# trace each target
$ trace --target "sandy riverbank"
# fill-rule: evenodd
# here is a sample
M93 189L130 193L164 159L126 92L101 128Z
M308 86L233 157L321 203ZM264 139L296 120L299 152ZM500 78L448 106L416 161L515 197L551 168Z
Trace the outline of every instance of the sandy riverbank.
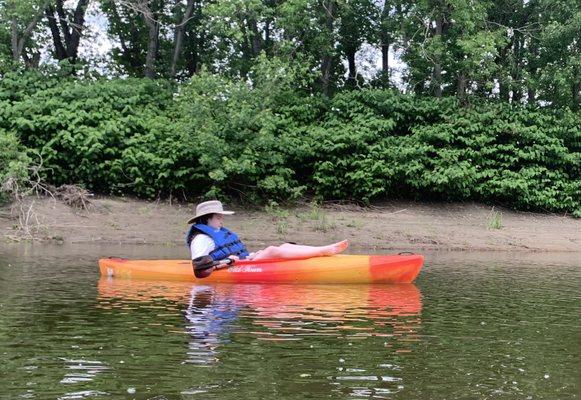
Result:
M517 212L474 204L422 204L407 202L393 202L365 208L352 205L328 205L321 207L305 206L288 209L250 210L233 207L237 214L227 218L227 226L238 233L251 249L255 249L285 241L316 245L348 238L353 248L368 248L388 251L421 250L560 251L581 251L581 220L565 216ZM28 224L37 239L56 242L77 243L160 244L181 246L188 218L193 214L193 205L152 202L122 198L94 198L89 210L80 210L69 207L57 200L46 198L28 198L22 208L28 216ZM23 233L18 218L21 208L5 206L0 209L0 238L7 242L22 240ZM501 212L502 227L498 230L490 227L495 212Z

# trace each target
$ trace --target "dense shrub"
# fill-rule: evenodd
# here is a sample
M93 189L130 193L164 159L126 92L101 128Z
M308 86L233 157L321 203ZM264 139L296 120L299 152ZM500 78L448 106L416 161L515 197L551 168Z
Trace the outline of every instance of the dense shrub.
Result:
M15 135L0 128L0 202L7 200L10 195L17 195L28 189L28 169L30 162L30 158L26 155L26 150L19 142Z
M145 197L176 195L237 196L253 202L271 199L294 199L308 193L327 199L356 199L362 201L394 197L449 200L471 200L500 203L522 209L571 212L581 216L580 142L581 116L566 109L553 111L496 103L480 103L461 108L452 97L440 100L419 98L387 90L371 89L339 93L330 99L295 91L294 83L307 73L292 69L276 60L262 60L251 73L251 83L233 80L203 72L178 87L162 81L140 80L79 80L13 75L0 80L0 128L8 150L0 160L1 171L6 171L11 160L21 160L16 139L40 154L44 161L46 179L55 184L79 183L96 192L134 194Z
M324 129L313 133L320 157L314 161L316 189L323 197L343 198L347 196L366 200L388 196L411 196L424 199L469 200L499 202L523 209L562 211L579 211L581 198L580 160L581 116L566 110L555 112L536 110L502 104L478 104L462 109L453 100L415 99L384 91L361 91L346 93L335 97L323 123Z
M42 158L46 178L54 184L81 183L93 190L105 193L113 191L133 191L134 186L139 186L134 177L127 175L122 159L123 151L141 136L149 134L158 118L167 119L166 110L172 101L172 92L168 85L146 80L103 80L83 83L69 78L57 84L49 80L42 86L32 78L26 77L37 90L15 101L4 101L8 105L0 110L0 126L9 131L16 133L23 144L38 151ZM10 79L3 79L1 87L5 97L19 97L5 93L15 86Z

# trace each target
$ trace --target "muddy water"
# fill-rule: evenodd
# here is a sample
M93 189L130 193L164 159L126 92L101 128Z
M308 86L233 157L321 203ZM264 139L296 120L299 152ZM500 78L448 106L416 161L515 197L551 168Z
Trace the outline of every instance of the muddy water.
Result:
M89 398L168 399L313 398L464 399L572 399L579 394L581 256L561 254L511 255L503 253L427 253L427 265L414 285L196 285L188 283L101 279L95 263L100 256L114 255L138 258L175 258L184 250L173 248L20 245L0 248L0 398L73 399Z

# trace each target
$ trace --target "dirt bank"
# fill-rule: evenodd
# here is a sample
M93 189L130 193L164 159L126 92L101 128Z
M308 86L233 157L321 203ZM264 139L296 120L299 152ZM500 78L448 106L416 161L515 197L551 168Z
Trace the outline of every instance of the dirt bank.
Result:
M354 248L369 248L379 250L480 250L503 251L517 250L526 251L581 251L581 220L564 216L517 212L473 204L421 204L406 202L395 202L366 208L350 205L328 205L321 207L307 205L290 209L272 208L266 211L246 210L233 207L237 214L227 218L227 226L236 231L252 249L287 241L316 245L347 238ZM5 241L19 241L29 233L42 240L71 243L101 242L100 243L181 245L188 218L193 214L193 205L171 204L164 202L151 202L122 198L94 198L90 210L74 209L50 198L28 198L22 206L6 206L0 209L0 236Z

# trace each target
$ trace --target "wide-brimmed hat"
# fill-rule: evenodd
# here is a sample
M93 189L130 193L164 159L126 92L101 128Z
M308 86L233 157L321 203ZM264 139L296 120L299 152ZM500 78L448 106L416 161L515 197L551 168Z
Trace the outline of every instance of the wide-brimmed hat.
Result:
M200 217L204 215L218 213L216 214L231 215L235 213L232 211L228 211L224 210L221 202L216 200L208 201L200 203L196 207L196 212L195 216L188 220L188 224L192 224L196 218Z

